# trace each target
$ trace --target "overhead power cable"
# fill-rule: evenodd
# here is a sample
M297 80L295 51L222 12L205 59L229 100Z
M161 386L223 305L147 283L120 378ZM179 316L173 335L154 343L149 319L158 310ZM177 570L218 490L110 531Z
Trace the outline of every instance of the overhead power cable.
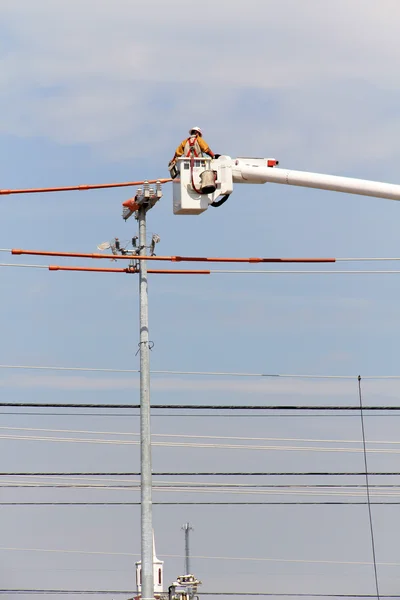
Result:
M28 411L11 411L7 410L0 411L0 415L9 416L18 416L63 417L80 417L101 418L113 417L123 419L127 418L137 419L141 416L137 413L119 412L121 413L103 412L89 412L85 413L79 412L58 412L40 411L36 412ZM230 419L290 419L326 419L330 418L335 419L348 419L355 418L359 419L359 415L350 413L344 414L331 414L327 413L321 414L302 414L298 413L274 414L230 414ZM152 419L176 418L193 419L209 418L218 419L226 419L225 414L205 413L192 413L169 413L153 414ZM391 419L396 417L400 417L399 413L384 414L376 412L368 416L376 418Z
M164 494L172 494L184 492L185 494L208 495L251 496L258 495L275 497L279 496L314 497L331 497L364 498L363 487L358 485L347 486L325 485L321 486L313 485L280 485L256 484L251 485L245 484L225 484L221 483L209 484L202 482L189 483L185 482L154 482L153 491ZM4 489L55 489L81 491L116 491L135 492L140 491L140 482L134 482L129 484L118 482L112 484L108 483L80 482L61 482L50 484L44 482L30 481L28 482L2 482L0 487ZM371 496L375 498L397 499L399 495L399 486L392 486L376 485Z
M201 596L236 596L259 597L285 597L296 598L300 597L327 598L353 598L366 599L373 598L376 596L365 594L333 594L299 593L247 592L201 592ZM131 590L90 590L40 589L0 589L0 594L25 595L96 595L135 595ZM380 598L390 599L393 598L399 599L399 595L385 595Z
M371 507L371 499L368 469L368 464L366 442L365 429L363 411L362 391L361 382L361 375L358 378L358 386L360 409L360 415L362 436L363 448L363 454L365 470L366 488L368 510L370 531L373 562L375 585L377 598L380 599L379 583L377 569L376 553L373 522Z
M63 252L55 251L45 251L20 249L15 248L10 250L12 255L25 255L80 258L123 260L139 260L179 262L202 262L225 263L326 263L332 263L337 262L335 258L314 257L308 258L293 258L241 257L207 257L185 256L149 256L145 255L141 256L105 254L97 253Z
M178 255L164 256L138 256L74 252L54 251L31 250L16 248L11 249L0 249L0 252L10 253L13 255L27 255L82 258L122 260L130 260L133 258L137 260L183 262L202 262L225 263L323 263L348 262L377 262L400 261L400 257L347 257L343 258L327 257L216 257L182 256Z
M0 195L26 194L37 193L59 192L66 191L84 191L92 189L103 189L127 187L142 185L146 182L144 181L135 181L115 183L97 184L84 184L73 186L52 187L38 188L14 189L0 189ZM167 179L162 179L145 180L148 184L154 184L158 182L162 184L167 183L172 181L171 177Z
M351 561L335 560L313 559L290 559L267 557L241 557L229 556L193 555L191 558L205 560L215 560L248 562L273 563L302 564L344 565L359 566L370 566L373 564L368 561ZM24 552L51 553L56 554L74 554L90 556L100 555L105 556L117 556L130 558L141 556L137 553L125 552L111 552L99 550L91 551L79 549L60 549L38 548L10 547L0 547L0 551L11 552L9 551ZM380 562L378 566L393 567L400 567L400 562ZM184 555L178 554L163 554L162 557L175 558L184 558Z
M152 505L167 506L263 506L315 506L319 505L334 506L366 506L369 502L360 500L361 501L237 501L233 502L203 501L153 501ZM13 502L0 502L0 506L14 506L64 506L140 506L141 502L127 502L119 501L111 502L107 501L97 502L64 502L60 501L22 502ZM376 501L370 503L374 505L396 506L400 505L400 501L394 501L388 500L386 501Z
M154 471L152 476L228 476L226 477L248 476L252 477L259 476L297 476L317 477L326 476L360 476L365 477L365 471L357 472L319 472L315 471L303 472L249 472L245 471L225 472L212 472L207 471L197 472L174 472L166 471L160 472ZM78 472L74 471L68 472L0 472L0 476L25 476L29 477L34 476L48 477L75 476L79 477L84 476L140 476L141 472ZM400 476L400 471L394 472L381 472L369 472L369 476Z
M325 274L348 274L352 275L357 274L400 274L400 270L275 270L241 270L229 269L225 270L217 269L208 270L156 269L148 269L148 273L153 274L186 275L240 274L253 275L267 274L272 275L281 274L285 275L302 274L316 275ZM138 274L139 270L134 267L120 268L110 268L52 265L28 264L0 263L0 267L18 267L42 269L46 269L50 271L64 271L87 272L110 273ZM125 255L119 258L127 258ZM146 258L152 258L147 255ZM307 261L311 263L316 261Z
M160 433L153 433L151 438L180 438L193 440L195 439L218 440L251 441L298 442L317 443L321 442L325 443L354 444L360 444L360 440L354 439L330 438L304 438L282 437L237 436L211 435L180 434ZM109 435L136 438L140 437L140 432L131 432L100 430L62 429L49 428L23 427L0 426L0 431L17 431L30 432L53 433L60 433L64 434L69 433L89 434L98 435ZM370 440L368 444L399 445L400 440Z
M218 405L214 404L210 405L178 404L154 404L150 407L155 410L180 410L199 411L210 410L233 411L267 411L271 410L294 411L359 411L359 406L355 405L250 405ZM43 408L67 408L86 409L90 408L97 409L139 409L141 404L99 404L77 403L51 403L29 402L0 402L0 407ZM400 405L370 405L362 407L364 411L400 411Z
M184 441L162 442L155 441L151 443L153 447L174 448L178 447L191 448L214 449L253 450L288 451L305 452L363 453L362 448L318 446L307 446L295 445L291 446L283 445L238 444L211 443L191 442ZM130 446L134 445L139 446L139 440L119 440L104 438L83 438L71 437L51 436L5 435L0 433L0 439L5 440L36 441L56 443L99 444L119 446ZM368 453L375 454L400 454L400 449L373 448L368 450Z
M151 374L175 375L224 377L263 378L279 378L302 379L313 379L318 380L322 379L333 380L358 380L358 375L329 375L307 374L273 373L238 372L216 371L194 371L172 370L152 370ZM123 373L140 373L139 369L102 368L92 367L59 366L47 365L14 365L0 364L0 369L42 370L57 371L86 372ZM400 375L363 375L361 378L371 380L396 380L400 379Z

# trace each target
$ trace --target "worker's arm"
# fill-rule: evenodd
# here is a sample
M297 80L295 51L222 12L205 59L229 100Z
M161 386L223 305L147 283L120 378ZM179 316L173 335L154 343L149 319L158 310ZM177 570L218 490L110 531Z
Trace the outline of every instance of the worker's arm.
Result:
M186 144L186 140L185 140L176 148L174 156L171 162L175 161L178 158L182 156L183 156L184 152L185 144Z

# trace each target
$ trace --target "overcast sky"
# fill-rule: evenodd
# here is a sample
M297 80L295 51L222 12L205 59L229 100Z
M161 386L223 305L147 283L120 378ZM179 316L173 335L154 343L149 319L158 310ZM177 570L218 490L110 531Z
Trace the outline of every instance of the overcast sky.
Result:
M0 189L113 182L168 176L167 163L191 126L199 125L214 152L235 156L277 157L282 167L400 183L399 0L238 0L192 3L179 0L0 0ZM274 274L150 279L150 339L155 342L150 361L154 370L353 376L352 380L154 375L151 394L153 403L284 404L357 404L357 376L398 375L399 274ZM195 530L192 536L193 570L207 592L375 594L367 507L350 505L154 506L157 553L165 562L165 581L168 585L183 569L183 523L189 520ZM159 255L399 257L400 206L395 202L272 185L237 186L229 202L198 217L174 217L170 189L165 185L163 200L149 213L149 231L160 234ZM136 279L119 275L68 273L1 267L1 365L19 365L138 369L138 299ZM363 471L360 417L278 413L267 416L154 416L154 471ZM138 506L3 506L1 512L0 589L134 589L134 562L140 554L140 515ZM1 415L0 471L139 471L139 455L137 442L137 416L79 416L13 414L10 408ZM132 192L116 190L0 197L1 247L94 252L98 243L118 237L124 241L136 234L134 222L121 220L121 204ZM138 374L14 370L0 368L3 402L138 403ZM283 490L273 493L259 487L254 493L154 491L154 501L365 501L365 490ZM398 505L372 506L381 594L399 594L400 566ZM397 471L400 438L395 415L366 417L370 471ZM138 501L138 490L1 489L1 501ZM364 380L365 404L396 404L400 390L397 380ZM364 484L364 478L297 477L252 478L252 484ZM248 483L249 478L170 477L161 478L168 482ZM397 269L398 262L387 263L327 265L326 269ZM3 254L2 262L47 264L59 261ZM398 501L397 489L373 490L373 501ZM374 477L371 484L398 484L398 477Z

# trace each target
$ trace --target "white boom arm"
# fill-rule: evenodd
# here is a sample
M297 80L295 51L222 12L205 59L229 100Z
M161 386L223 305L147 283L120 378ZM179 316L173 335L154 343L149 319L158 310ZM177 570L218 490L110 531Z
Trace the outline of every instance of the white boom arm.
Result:
M400 200L400 185L372 181L353 178L306 172L266 167L247 167L240 170L240 174L233 171L233 181L239 183L256 183L260 184L269 182L274 183L328 190L346 193L383 198L394 200Z
M331 175L289 170L277 168L278 161L272 158L241 158L233 159L228 156L222 156L217 159L201 158L191 163L189 159L185 158L177 160L178 176L173 182L174 214L199 214L207 209L209 205L218 202L218 198L230 195L233 191L234 184L239 183L255 184L274 183L320 189L352 194L395 200L400 200L400 185Z

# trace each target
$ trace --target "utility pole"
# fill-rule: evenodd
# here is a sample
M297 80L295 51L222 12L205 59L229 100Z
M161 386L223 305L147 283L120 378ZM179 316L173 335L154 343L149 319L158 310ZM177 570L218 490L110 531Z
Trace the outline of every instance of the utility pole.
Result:
M185 575L189 575L191 573L190 568L190 557L189 536L189 532L194 530L193 529L189 523L185 523L182 527L183 532L184 530L185 538Z
M147 260L139 260L139 267L140 326L140 440L141 462L141 569L142 579L141 596L142 600L154 600L153 550L152 499L152 471L151 448L150 403L150 358L148 316L148 293ZM139 237L139 255L146 256L146 218L147 206L143 203L138 209Z
M161 182L157 180L155 188L149 186L150 182L144 180L142 188L138 188L135 197L124 202L122 216L125 221L134 214L138 223L140 244L136 245L137 237L132 238L132 249L122 248L117 237L113 242L108 242L98 245L99 249L111 249L113 254L120 254L131 257L129 271L139 274L139 304L140 340L139 344L140 362L140 457L141 479L141 556L140 567L137 572L138 579L137 586L140 591L141 600L154 600L154 558L152 511L152 463L151 440L150 377L150 352L148 306L148 281L147 262L146 257L138 261L137 256L147 257L147 248L146 213L162 196ZM149 253L154 256L155 246L160 240L159 235L153 234Z

